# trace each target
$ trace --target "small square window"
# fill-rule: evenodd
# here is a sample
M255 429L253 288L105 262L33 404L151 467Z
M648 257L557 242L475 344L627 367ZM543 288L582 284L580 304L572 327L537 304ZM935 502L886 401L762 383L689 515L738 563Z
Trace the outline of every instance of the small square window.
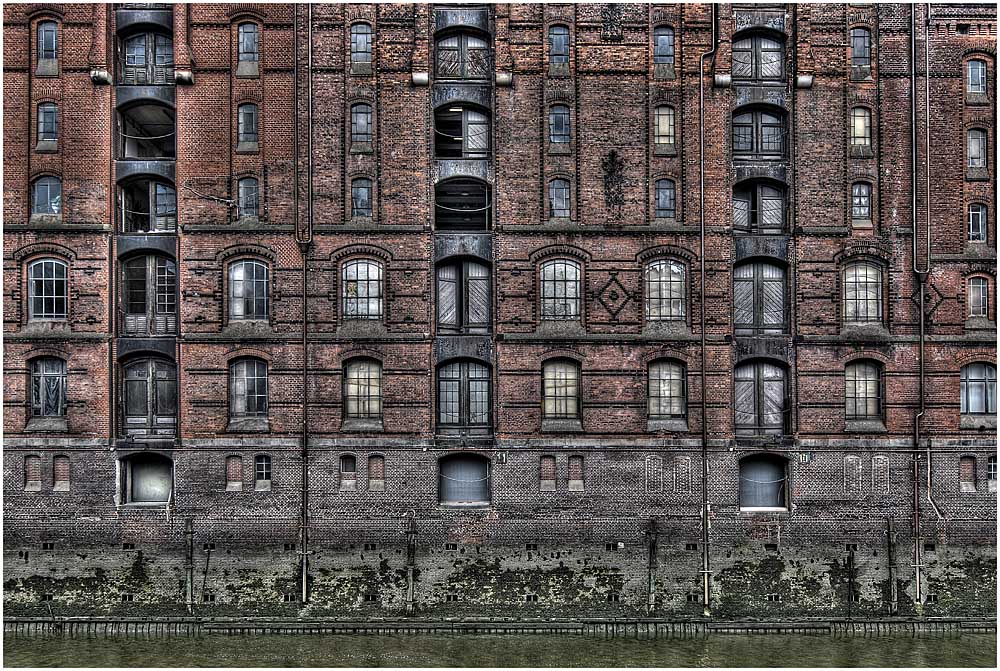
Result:
M53 550L54 548L54 543L52 542L43 542L42 547L43 550Z
M295 551L296 549L296 544L292 543L287 543L285 544L284 545L284 551L288 552L289 551Z
M854 543L850 543L846 544L846 551L849 552L856 552L858 549L858 544Z
M205 603L214 603L216 599L215 594L210 592L205 592L202 596L202 601Z
M215 550L215 546L216 547L214 542L203 543L203 549L206 551L210 551Z
M525 601L529 603L533 603L538 602L538 595L536 594L527 594L525 597Z
M698 544L696 543L687 543L685 547L686 550L690 551L694 551L698 550Z
M121 596L121 600L123 603L134 602L135 598L135 595L131 593L122 593Z
M297 601L297 594L289 592L283 594L283 602L289 603Z
M537 551L538 547L537 544L533 543L526 543L525 548L526 550L531 551Z
M458 549L458 545L455 543L447 543L444 548L448 551L455 551Z
M41 601L46 602L50 602L54 600L54 595L50 593L45 593L41 595Z
M457 594L446 594L445 597L445 601L448 602L456 602L459 600Z
M134 550L136 546L132 543L123 543L122 545L122 549L125 550Z
M369 551L373 551L377 549L377 545L374 543L365 543L363 547L364 547L364 550Z

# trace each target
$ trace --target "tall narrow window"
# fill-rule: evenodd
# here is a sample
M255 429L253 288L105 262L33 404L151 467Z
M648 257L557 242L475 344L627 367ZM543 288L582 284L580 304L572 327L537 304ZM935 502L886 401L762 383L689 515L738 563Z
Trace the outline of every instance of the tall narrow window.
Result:
M843 310L845 323L882 323L882 271L880 266L872 262L861 261L848 264L844 271L844 290L843 297L844 305Z
M253 260L235 261L230 267L230 320L267 320L269 315L269 270L267 265L261 262Z
M63 455L57 455L53 457L53 491L64 492L70 490L70 477L71 473L70 464L70 457Z
M871 185L864 182L857 182L852 185L852 219L856 221L872 220L871 197Z
M344 419L373 420L382 419L382 365L374 359L356 359L348 362L345 369L344 386Z
M996 369L993 364L985 363L974 363L964 366L961 370L961 403L960 411L962 415L992 415L996 413Z
M259 59L258 24L250 22L245 22L238 25L238 60L242 62L252 62L256 63Z
M787 460L776 455L766 454L756 454L739 461L739 505L742 510L786 510L788 505L787 470Z
M977 475L976 460L974 456L962 456L960 459L959 469L960 491L968 493L977 492Z
M674 361L657 361L650 364L648 374L648 418L652 420L681 420L686 418L686 376L684 367L681 363Z
M29 319L36 320L65 319L67 315L68 291L67 266L64 262L53 259L41 259L31 263L28 269Z
M372 143L372 108L369 104L359 103L351 106L351 139L352 143Z
M974 277L969 279L968 284L968 311L969 317L985 318L989 316L989 306L988 302L989 298L988 283L987 279L980 277Z
M733 136L732 141L733 153L741 155L775 156L783 156L785 151L785 140L784 117L776 113L760 110L754 110L734 115L733 120Z
M52 21L43 21L38 24L38 35L37 54L40 61L57 59L58 43L58 28L56 22Z
M368 491L384 491L385 485L385 458L381 455L372 455L368 457Z
M372 183L370 179L364 178L353 179L351 185L352 207L351 216L355 218L372 218Z
M444 331L477 333L488 332L490 323L490 278L489 269L482 264L470 261L440 265L437 270L437 311L439 328Z
M549 130L550 142L554 144L566 144L570 142L570 111L568 106L562 105L555 105L550 108L549 117Z
M662 26L654 29L653 37L654 41L654 64L674 64L674 30L670 27Z
M48 102L38 104L37 135L38 142L54 142L58 140L58 109L55 103Z
M484 427L490 425L490 374L487 366L473 362L453 362L440 367L438 374L438 424L442 427Z
M736 231L759 234L779 234L785 231L785 198L783 190L762 182L752 182L737 187L734 191L733 200L733 226Z
M540 458L539 469L540 491L556 491L556 486L557 469L556 466L556 458L551 455L542 455Z
M31 366L31 405L33 417L64 417L66 413L66 364L64 360L53 357L45 357L32 360Z
M36 455L29 455L24 457L24 491L41 491L41 458Z
M654 115L654 141L655 145L662 147L675 144L676 140L675 133L675 117L674 108L666 105L662 105L655 108Z
M655 184L655 218L669 218L671 219L676 217L676 195L675 182L670 179L658 179Z
M883 416L883 387L881 367L877 363L870 361L858 361L848 365L845 370L846 419L866 421L881 420Z
M987 63L982 60L974 59L967 62L966 68L967 76L966 92L969 94L987 94Z
M570 217L570 185L568 181L563 179L554 179L549 184L549 192L550 216L554 218L566 218Z
M549 28L549 61L551 65L565 64L569 64L569 30L567 26L556 25Z
M176 426L177 406L177 390L176 369L173 363L157 359L141 359L126 365L124 371L124 422L127 433L131 435L151 434L174 435Z
M584 457L580 455L571 455L568 460L567 481L568 491L583 491L585 487L585 466Z
M357 461L355 455L345 454L340 457L339 463L340 485L340 491L357 491Z
M987 134L985 130L979 129L970 129L968 132L968 168L987 168Z
M254 468L255 490L260 491L266 491L271 489L272 475L272 466L271 457L267 455L256 455L254 462Z
M565 259L546 261L541 267L541 316L543 320L578 320L580 316L580 267L577 262Z
M371 26L365 23L356 23L351 26L351 64L365 64L370 65L372 61L372 30Z
M230 382L230 413L233 418L252 418L266 417L268 413L268 371L266 362L256 358L243 358L233 363L230 368L231 375Z
M851 111L851 125L850 142L853 147L859 147L870 148L872 143L871 140L871 112L867 108L859 107L854 107Z
M734 294L733 317L735 332L739 335L760 335L785 333L787 329L786 308L786 274L783 268L769 263L758 262L742 264L734 269Z
M342 274L343 281L342 298L343 319L381 319L383 312L383 268L381 264L373 260L365 259L356 259L344 264Z
M852 76L855 78L860 74L862 78L870 75L871 59L871 32L866 28L851 28L850 37ZM868 70L857 71L853 68L864 68Z
M970 204L968 207L968 236L970 242L981 242L987 240L987 230L988 222L986 206L981 204Z
M785 373L783 369L769 362L758 361L740 365L735 372L735 422L737 435L782 435L785 429L785 415L787 406Z
M645 272L646 316L647 321L665 321L672 320L683 321L686 317L686 268L680 263L673 260L657 260L646 265Z
M488 78L491 72L491 62L487 42L481 37L467 33L460 33L440 38L436 44L436 77L443 79L469 79L478 80Z
M258 129L258 109L257 104L247 103L239 106L238 111L238 143L242 145L255 145L259 142Z
M579 419L581 407L580 380L580 369L577 363L566 360L547 361L543 366L543 419Z
M990 456L988 459L988 492L997 492L997 456Z
M732 75L734 79L746 79L779 80L784 77L784 47L782 42L765 35L757 34L743 37L734 41L732 48Z
M227 491L242 491L243 487L243 464L242 457L235 455L231 455L226 458L226 473Z
M241 218L255 218L259 216L259 184L257 178L247 177L239 180L238 185L238 216Z
M132 258L123 264L123 274L124 328L127 333L136 335L174 333L177 326L177 280L176 265L173 260L158 255Z
M61 179L54 177L46 176L36 179L33 185L33 198L32 215L59 215L61 212Z

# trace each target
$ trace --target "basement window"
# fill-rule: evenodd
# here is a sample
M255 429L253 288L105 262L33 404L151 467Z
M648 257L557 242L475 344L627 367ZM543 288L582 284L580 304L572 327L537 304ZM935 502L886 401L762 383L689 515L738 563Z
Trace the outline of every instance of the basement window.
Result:
M216 599L216 594L209 592L205 592L202 596L202 601L205 603L214 603Z
M122 593L121 596L121 601L124 603L135 602L135 595L131 593Z
M456 602L459 600L457 594L448 594L446 595L445 596L445 601L448 602Z
M529 603L533 603L538 602L538 595L536 594L529 594L525 595L525 601Z
M288 603L297 601L297 595L294 593L283 593L283 602Z

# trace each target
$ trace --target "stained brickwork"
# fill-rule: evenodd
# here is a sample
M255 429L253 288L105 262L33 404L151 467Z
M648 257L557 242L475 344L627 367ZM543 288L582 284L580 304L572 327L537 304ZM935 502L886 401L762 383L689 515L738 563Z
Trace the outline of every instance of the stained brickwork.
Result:
M911 614L976 616L996 612L995 412L962 414L962 367L996 363L996 9L986 5L870 5L545 4L481 5L9 5L4 7L4 380L5 606L10 613L353 615L612 615L819 616ZM783 375L781 416L768 436L747 434L744 372L766 364ZM126 206L122 191L147 180L176 192L175 230L125 230L123 208L169 208L170 199ZM66 317L35 318L31 266L42 258L67 265ZM487 323L448 323L443 313L475 314L470 282L448 303L441 268L487 269ZM862 421L847 415L848 365L874 363L881 412ZM745 269L760 285L776 271L782 279L773 325L743 323ZM781 151L743 153L734 130L742 114L778 117ZM851 277L857 262L878 270L870 323L851 323ZM128 123L173 139L172 155L133 156L120 146ZM552 260L579 269L579 290L567 308L541 268ZM471 111L490 120L485 151L445 157L438 145L472 142ZM129 283L129 261L147 256L176 264L176 287L165 264L141 291ZM670 413L650 413L650 365L678 364L679 377L656 393ZM62 180L57 214L34 209L33 184L45 176ZM485 227L443 224L481 192L485 188ZM782 195L777 230L747 232L771 191ZM58 105L56 145L39 140L38 104ZM557 360L580 372L576 387L543 379L542 366ZM871 64L852 66L854 29L870 31ZM554 142L548 119L557 105L569 110L568 142ZM986 315L970 316L971 277L987 280ZM969 239L969 205L985 205L985 241ZM653 320L646 297L671 290L670 319ZM970 130L986 130L985 165L970 165ZM34 375L43 357L65 361L65 382ZM64 414L39 418L34 406L65 389ZM777 45L777 76L763 78L760 50L764 40ZM262 362L267 387L234 374L239 361ZM868 145L851 142L856 107L871 117ZM568 217L552 208L553 180L568 183ZM970 60L986 63L985 92L969 89ZM240 108L254 104L257 143L247 142ZM124 81L142 50L149 86ZM372 186L368 217L351 188L367 178ZM748 505L756 486L776 493L775 506ZM784 475L762 481L747 464L776 464ZM449 397L442 367L457 362L456 394ZM266 271L252 288L240 264L248 260ZM266 399L266 413L248 412L249 387ZM661 179L674 182L672 213L657 191ZM137 305L159 325L134 333ZM660 280L648 270L659 261L683 274ZM44 54L49 24L56 25L56 57ZM379 371L361 386L351 363ZM462 117L460 137L440 123ZM663 107L672 108L672 127L659 126ZM578 420L550 412L575 406ZM353 455L355 479L341 465Z

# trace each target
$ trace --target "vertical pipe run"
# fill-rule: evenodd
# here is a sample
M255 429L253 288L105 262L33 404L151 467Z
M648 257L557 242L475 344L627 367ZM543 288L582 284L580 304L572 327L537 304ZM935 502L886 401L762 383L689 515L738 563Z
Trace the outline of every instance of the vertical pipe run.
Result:
M313 218L312 147L313 115L312 86L312 4L308 5L307 37L307 85L308 103L307 134L308 138L307 149L307 233L299 243L302 260L302 283L301 306L302 330L302 395L301 462L301 509L300 532L301 582L301 603L306 604L309 596L308 589L308 520L308 483L308 371L307 286L308 282L307 269L308 252L310 247ZM296 217L298 210L298 201L295 205Z

